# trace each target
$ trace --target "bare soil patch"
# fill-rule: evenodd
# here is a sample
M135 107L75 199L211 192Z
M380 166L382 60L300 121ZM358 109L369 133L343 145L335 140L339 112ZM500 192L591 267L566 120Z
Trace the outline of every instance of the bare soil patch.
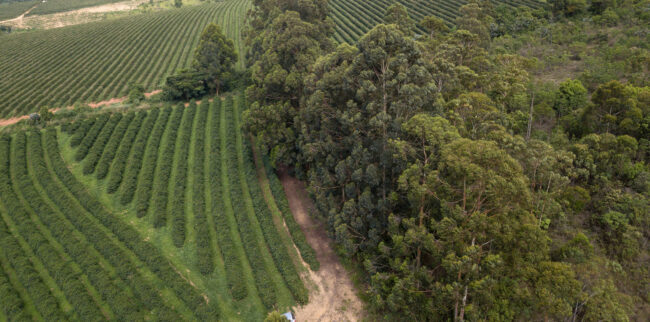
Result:
M92 108L96 108L100 107L124 102L128 97L122 97L120 98L113 98L108 100L97 102L86 104ZM27 114L22 116L5 119L0 119L0 126L5 126L14 124L20 121L29 117ZM156 90L151 92L143 94L148 98L152 96L161 92L161 90ZM49 111L54 113L60 110L62 108L54 108ZM72 109L74 106L68 106L67 109Z
M284 170L280 175L280 179L287 197L291 211L304 233L308 242L316 252L319 261L321 265L319 270L315 272L309 269L309 275L316 287L310 290L310 300L308 304L296 309L296 320L301 321L358 321L363 317L362 304L356 293L352 282L347 272L341 264L331 245L332 241L327 236L324 225L313 218L309 214L313 206L303 183L297 179L288 175Z
M32 28L47 29L57 28L72 25L81 24L103 19L107 13L136 10L140 4L147 2L147 0L131 0L83 8L64 12L42 15L24 16L37 6L35 6L20 16L16 18L0 22L2 24L11 26L18 29Z

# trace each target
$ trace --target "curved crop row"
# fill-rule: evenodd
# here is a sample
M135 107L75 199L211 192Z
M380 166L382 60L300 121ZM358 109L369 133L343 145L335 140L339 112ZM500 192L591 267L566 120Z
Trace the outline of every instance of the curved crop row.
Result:
M138 218L144 217L148 212L154 180L154 176L157 163L159 147L170 116L172 112L172 107L165 107L161 113L152 131L151 136L146 148L145 154L145 158L143 162L141 173L141 180L136 191L136 209Z
M52 235L62 246L69 255L81 268L102 298L109 306L117 318L121 320L142 320L146 312L145 306L142 302L127 291L127 279L123 278L114 279L111 272L101 260L107 260L95 248L105 248L106 241L92 246L72 224L68 222L63 213L76 213L79 209L64 201L68 198L61 189L51 180L44 157L40 133L36 132L28 137L29 163L32 170L32 179L35 184L40 185L45 193L42 195L43 199L49 199L53 207L37 213L41 221L49 230ZM78 213L76 217L82 217Z
M88 153L89 150L92 146L97 138L97 137L104 127L109 118L109 114L103 114L97 118L97 120L82 140L75 154L75 160L80 161L84 159Z
M125 134L129 128L135 117L135 112L132 112L125 115L118 124L105 147L103 152L97 164L96 169L96 175L99 180L104 179L108 173L111 164L115 156L115 154Z
M107 187L107 193L114 193L120 186L122 182L126 165L135 141L140 138L140 133L145 136L144 140L146 141L146 137L153 126L152 116L155 116L142 111L137 113L135 118L127 130L121 144L120 144L110 169L110 174Z
M154 209L153 215L154 223L154 227L158 228L166 225L167 221L167 207L169 191L169 182L173 165L176 140L179 126L183 117L184 107L181 105L175 108L165 134L165 140L166 144L162 153L159 159L159 164L156 173L156 179L154 185L153 201Z
M171 205L172 227L172 239L175 246L180 248L184 244L186 237L186 213L185 208L188 165L188 157L192 134L192 129L197 107L193 100L186 109L184 117L181 126L177 144L177 158L176 167Z
M235 216L242 241L245 250L252 269L258 293L265 307L270 310L275 304L277 300L275 288L266 269L262 256L262 250L259 248L252 225L244 209L239 208L234 211ZM226 108L226 118L222 120L222 126L226 125L227 133L232 134L226 136L226 146L222 150L222 154L227 154L227 167L228 171L227 175L230 182L230 194L233 205L242 205L246 203L238 166L239 161L237 152L235 131L239 130L235 127L234 108L232 95L226 99L225 110Z
M23 285L36 308L38 312L44 319L56 321L66 320L66 316L59 304L41 276L27 257L21 246L11 234L3 220L0 220L0 251L0 261L4 267L11 267L15 273L19 283ZM9 169L10 143L12 139L8 136L2 136L0 139L0 199L4 203L8 213L21 212L22 206L10 202L18 200L11 186L11 180Z
M26 134L23 132L16 134L14 153L12 157L12 171L14 175L13 182L18 198L6 201L14 203L11 219L15 224L20 235L31 248L34 254L43 264L66 298L72 305L79 318L85 321L95 321L102 320L103 315L98 305L93 299L90 292L80 278L81 274L73 266L74 262L67 261L63 255L57 250L38 228L29 214L43 213L47 214L51 212L48 205L43 201L31 181L27 167ZM22 208L19 203L22 198Z
M194 149L193 180L193 198L192 202L195 221L196 240L198 263L199 271L204 275L210 274L214 269L214 252L212 246L211 226L208 223L206 212L205 169L205 162L206 128L210 106L210 102L206 99L200 104L197 116L197 123L195 133L195 139L193 143Z
M150 243L143 240L142 236L132 227L111 214L101 203L90 195L85 188L74 176L67 167L61 156L57 147L56 131L48 129L45 134L46 151L52 165L52 169L59 179L81 205L98 221L107 229L114 234L116 238L138 257L166 286L170 288L181 301L201 320L217 320L219 313L214 302L205 297L196 290L160 252L157 248Z
M273 171L267 159L265 159L264 164L271 191L277 206L282 214L286 225L293 240L300 253L303 260L309 265L311 269L315 271L320 268L320 263L317 258L314 249L309 245L303 232L293 216L281 183L277 176Z
M2 305L0 313L8 320L12 321L25 320L30 320L29 313L25 309L25 305L19 294L12 285L7 275L0 264L0 302Z
M96 120L96 118L91 118L81 121L79 121L79 125L75 128L74 133L70 141L71 146L74 147L78 146L82 141L88 132L93 126Z
M102 155L105 146L108 141L116 128L122 119L122 113L115 113L110 119L99 134L91 147L85 157L85 160L83 168L83 173L87 175L95 171L95 168L99 159Z
M146 150L146 146L153 128L158 120L160 109L153 109L143 123L141 128L133 145L131 154L128 160L128 166L124 171L123 182L121 188L121 195L120 200L121 204L126 205L132 201L138 182L138 175L142 166L143 158Z
M241 300L247 296L248 292L242 276L243 268L242 259L237 253L234 242L232 235L237 230L230 225L227 218L225 198L229 198L230 195L228 191L223 191L223 186L227 186L228 177L224 170L227 167L225 155L225 151L222 151L222 144L225 148L225 137L222 128L226 124L222 124L222 116L225 112L220 99L215 99L214 104L211 110L210 143L210 161L209 175L212 179L210 182L210 191L213 196L211 204L211 214L214 221L214 226L218 243L224 262L228 287L233 298L237 300ZM230 206L228 211L233 211Z

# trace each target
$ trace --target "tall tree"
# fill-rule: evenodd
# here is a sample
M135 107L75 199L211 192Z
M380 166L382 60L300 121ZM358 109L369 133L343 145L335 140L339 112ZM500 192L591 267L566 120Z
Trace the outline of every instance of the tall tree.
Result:
M234 65L237 61L238 57L232 40L228 39L217 24L211 23L203 30L197 47L195 53L193 68L205 74L207 78L206 81L209 89L215 90L217 95L224 82L232 76Z
M398 3L394 3L386 9L386 12L384 18L384 24L394 24L398 26L398 29L408 36L413 36L415 28L415 24L413 20L409 17L408 10L402 4Z

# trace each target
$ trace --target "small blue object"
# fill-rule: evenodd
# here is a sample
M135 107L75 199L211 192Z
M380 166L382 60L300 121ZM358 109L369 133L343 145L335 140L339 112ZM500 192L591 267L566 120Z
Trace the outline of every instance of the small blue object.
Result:
M284 313L283 315L288 321L295 322L295 319L292 313L293 312L286 312L288 313Z

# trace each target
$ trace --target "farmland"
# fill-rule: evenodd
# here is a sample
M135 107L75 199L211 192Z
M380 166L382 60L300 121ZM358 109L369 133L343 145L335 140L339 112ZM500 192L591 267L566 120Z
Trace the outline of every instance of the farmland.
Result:
M329 15L335 24L335 39L339 42L353 43L377 24L383 23L383 18L387 7L391 5L395 1L385 0L370 1L350 0L329 0L329 7L330 11ZM411 1L401 0L396 2L398 2L405 6L409 11L410 16L416 23L421 21L426 16L435 16L440 18L450 26L454 24L456 18L459 14L459 8L463 5L467 4L467 1L461 0L445 0L439 1L421 0ZM535 8L540 7L541 3L535 0L500 0L496 3L501 3L511 6L529 6ZM421 32L423 31L422 27L418 26L416 31Z
M292 242L304 243L304 236L295 224L286 225L290 231L278 223L291 216L275 174L267 169L256 169L249 140L239 131L241 110L245 107L242 95L236 94L188 106L166 107L136 112L104 114L42 131L28 131L3 136L0 140L0 240L4 251L0 260L0 295L3 303L0 315L9 319L86 320L198 319L203 320L226 319L261 320L267 311L275 307L283 308L308 301L307 291L299 274L304 270ZM298 246L307 262L317 267L311 247ZM265 170L270 177L270 186L261 187L256 172ZM270 200L263 197L262 189L273 191ZM267 202L274 204L272 213Z
M0 52L0 69L4 72L0 82L0 117L16 116L35 111L42 106L68 106L78 102L93 102L126 95L127 85L132 82L141 83L148 92L158 88L168 75L181 68L188 66L202 29L210 22L216 22L224 26L224 30L229 37L234 40L241 56L243 52L239 39L245 13L252 4L246 0L234 0L138 15L68 27L3 36Z
M0 2L0 21L14 18L19 16L24 13L28 10L36 5L39 1L24 1L22 2Z
M31 11L28 15L41 15L54 13L73 10L88 7L112 3L123 1L124 0L48 0L47 2L39 3L35 9Z

